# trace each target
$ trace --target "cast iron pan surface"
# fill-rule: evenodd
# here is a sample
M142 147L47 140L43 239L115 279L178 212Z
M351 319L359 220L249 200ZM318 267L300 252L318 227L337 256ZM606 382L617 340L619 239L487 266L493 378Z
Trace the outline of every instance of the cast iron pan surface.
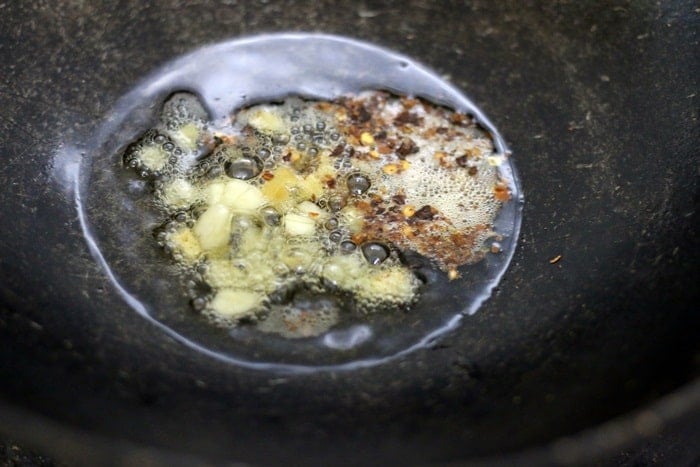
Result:
M184 3L5 3L0 8L0 108L0 179L0 430L67 460L91 464L201 462L304 463L442 463L485 459L528 459L540 462L587 462L622 444L656 432L680 420L697 424L700 352L698 346L698 104L698 11L694 2L364 2L267 2ZM143 321L117 294L89 252L78 221L69 174L80 158L68 158L66 145L88 140L120 97L157 66L200 46L248 34L275 31L314 31L351 36L396 50L446 75L487 113L512 148L526 197L520 243L510 267L493 296L458 328L432 345L387 364L349 372L325 372L293 376L245 370L192 351Z

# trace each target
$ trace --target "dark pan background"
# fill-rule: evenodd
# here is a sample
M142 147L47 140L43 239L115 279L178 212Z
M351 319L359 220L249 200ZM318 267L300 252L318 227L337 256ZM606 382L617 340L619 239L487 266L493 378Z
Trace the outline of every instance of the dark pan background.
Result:
M5 2L0 4L0 395L0 431L67 460L89 464L153 462L161 466L196 459L281 463L289 459L320 463L423 463L522 455L534 462L587 462L661 430L698 425L700 359L698 305L698 204L699 156L698 94L700 9L697 1L603 1L334 2L320 1L205 2ZM390 365L348 373L283 377L232 368L189 351L142 322L113 292L83 242L70 190L56 175L66 171L64 143L87 140L119 97L154 68L198 46L247 34L275 31L320 31L364 39L402 52L446 75L488 114L512 147L526 198L521 243L511 266L494 296L455 333ZM623 418L601 431L593 428L616 417ZM700 456L690 441L683 456Z

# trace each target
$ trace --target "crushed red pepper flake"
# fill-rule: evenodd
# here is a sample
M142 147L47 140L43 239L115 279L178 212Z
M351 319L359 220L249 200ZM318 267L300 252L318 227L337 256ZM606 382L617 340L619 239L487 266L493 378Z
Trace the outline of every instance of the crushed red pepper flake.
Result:
M408 161L423 154L417 140L440 138L447 143L455 141L477 141L473 131L462 132L461 128L468 128L477 125L471 116L452 112L416 98L406 97L397 100L400 105L394 116L386 118L382 110L391 97L388 93L378 92L367 98L342 98L338 102L346 111L349 117L343 127L348 143L353 147L371 144L371 148L356 153L350 158L362 161L384 162L381 168L385 177L398 177L412 166ZM362 230L352 235L352 240L357 243L371 239L388 243L397 247L412 250L431 258L446 272L461 265L478 261L489 248L475 248L489 236L490 226L486 224L479 224L467 229L459 229L435 207L427 204L417 207L407 205L406 194L399 193L380 200L374 199L370 202L355 200L352 205L363 214L364 222ZM465 170L469 176L482 178L478 167L489 153L489 147L474 145L460 145L461 151L456 153L440 150L432 154L436 163L445 170ZM499 202L507 201L510 197L507 186L499 181L493 184L492 197ZM464 203L456 203L467 211L479 210L479 206L469 202L469 210ZM343 150L336 148L331 154L340 155ZM480 133L488 135L483 128L478 127ZM444 125L446 120L455 126Z

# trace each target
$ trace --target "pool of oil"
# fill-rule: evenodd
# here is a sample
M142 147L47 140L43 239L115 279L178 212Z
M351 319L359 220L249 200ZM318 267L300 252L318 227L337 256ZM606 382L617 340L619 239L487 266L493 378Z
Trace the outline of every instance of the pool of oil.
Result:
M240 39L205 47L169 63L146 78L119 101L96 135L96 144L83 158L76 195L85 236L94 254L125 301L146 320L193 349L232 364L257 369L287 371L339 370L379 364L426 346L458 326L466 315L473 314L490 295L512 258L520 227L522 195L512 159L506 156L498 171L511 192L511 199L502 206L493 226L499 237L494 240L493 252L480 262L460 268L461 278L452 281L438 269L422 271L427 283L417 302L399 311L365 315L355 312L350 303L341 303L339 322L319 336L291 339L250 326L219 327L193 312L179 271L154 241L153 232L164 221L152 202L149 183L123 168L121 156L126 146L153 125L167 96L182 90L197 95L208 111L212 127L225 126L234 110L263 102L278 102L289 96L328 100L365 90L384 90L400 95L416 96L473 116L492 137L496 155L510 155L502 136L480 110L457 89L412 59L376 46L341 37L313 34L272 34Z

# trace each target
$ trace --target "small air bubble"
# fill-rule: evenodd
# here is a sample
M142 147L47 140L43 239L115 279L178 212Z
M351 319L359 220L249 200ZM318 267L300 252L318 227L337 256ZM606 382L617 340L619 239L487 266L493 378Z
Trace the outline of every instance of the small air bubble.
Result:
M336 243L340 241L342 237L342 233L339 231L334 231L329 234L329 238L332 242Z
M388 247L383 244L376 242L370 242L363 244L361 248L363 255L368 262L373 265L378 265L385 261L389 257L390 251Z
M272 207L266 207L262 209L261 214L265 223L271 226L276 226L280 224L281 218L280 214Z
M343 197L339 196L333 196L335 197L330 198L328 202L328 205L331 210L331 211L335 212L339 211L345 207L346 203L345 199Z
M369 189L371 184L369 178L362 174L357 173L355 174L351 174L347 179L347 186L351 194L356 195L360 195L364 193Z
M289 142L290 138L289 134L284 133L282 134L276 134L273 141L278 144L286 144Z
M354 242L350 241L344 241L340 243L340 248L343 253L350 253L356 250L356 245Z
M207 306L207 302L205 298L201 297L197 297L191 300L191 304L192 308L196 311L203 311L206 307Z
M225 168L226 173L229 177L244 180L248 180L257 176L260 174L263 168L263 163L257 156L244 156L234 161L230 161L226 163Z
M207 171L206 176L211 179L215 179L222 175L223 172L220 166L215 166L213 167Z
M335 218L331 218L324 224L325 228L329 230L332 230L338 227L338 220Z

